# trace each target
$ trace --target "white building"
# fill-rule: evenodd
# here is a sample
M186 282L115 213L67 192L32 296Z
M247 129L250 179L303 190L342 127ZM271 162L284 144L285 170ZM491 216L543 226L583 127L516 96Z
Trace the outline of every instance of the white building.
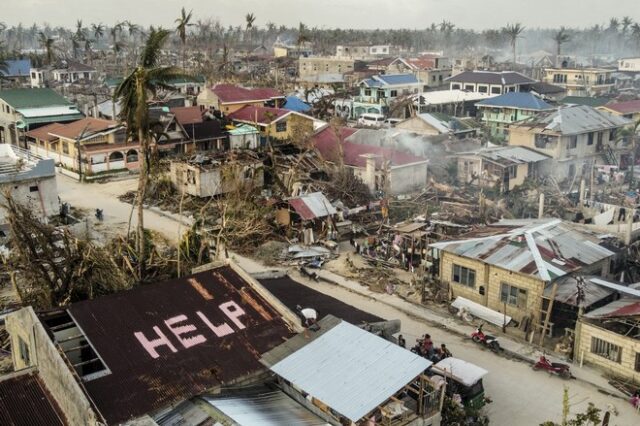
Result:
M618 71L623 72L636 73L640 73L640 57L633 58L623 58L618 61Z
M26 151L9 144L0 144L0 197L4 198L4 191L8 190L15 201L28 206L35 215L44 219L57 213L59 209L54 160L50 159L42 159L33 155ZM6 211L0 207L0 224L6 223Z

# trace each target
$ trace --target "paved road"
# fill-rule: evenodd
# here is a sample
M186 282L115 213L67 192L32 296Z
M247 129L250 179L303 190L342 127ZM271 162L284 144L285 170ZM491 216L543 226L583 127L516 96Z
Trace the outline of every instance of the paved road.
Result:
M325 283L307 282L306 285L360 309L386 319L400 319L402 323L402 332L410 346L418 336L429 333L436 344L446 343L455 356L468 360L490 371L485 380L486 393L494 400L486 409L493 426L536 426L547 420L559 421L562 409L562 393L564 385L569 387L572 412L583 412L589 402L593 402L598 408L606 409L610 403L621 413L612 419L609 425L628 426L640 424L640 417L626 401L605 395L597 391L595 387L582 382L566 381L542 372L534 372L529 365L519 361L502 358L473 344L470 340L451 333L445 329L432 327L389 306L373 299L356 294L341 287ZM105 210L105 223L98 225L109 233L121 232L127 228L131 206L118 200L117 196L135 187L136 179L102 184L80 184L66 177L58 176L58 187L61 199L73 205L91 212L97 207ZM146 226L175 241L178 235L178 224L171 219L147 210L145 214ZM259 271L264 267L236 256L242 267L250 271ZM132 226L136 225L134 216Z

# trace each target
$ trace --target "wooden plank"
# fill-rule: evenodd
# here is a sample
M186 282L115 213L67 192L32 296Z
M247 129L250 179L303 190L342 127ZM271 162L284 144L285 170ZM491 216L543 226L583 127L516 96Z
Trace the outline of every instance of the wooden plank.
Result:
M544 341L544 338L548 328L554 301L557 291L558 286L557 282L553 284L551 295L550 294L549 303L546 313L540 336L539 345L542 346Z

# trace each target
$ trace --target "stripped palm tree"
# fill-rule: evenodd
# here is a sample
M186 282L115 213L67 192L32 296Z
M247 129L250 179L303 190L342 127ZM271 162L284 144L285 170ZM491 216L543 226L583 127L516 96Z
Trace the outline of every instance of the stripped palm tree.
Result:
M192 11L186 12L184 6L181 10L181 16L174 21L177 23L176 30L181 41L182 47L183 64L182 65L183 69L185 69L186 59L186 49L187 27L195 25L191 23L192 15Z
M101 23L97 24L92 24L91 30L93 34L96 41L97 43L104 35L104 29L105 31L104 24Z
M160 88L170 89L168 82L175 78L184 76L176 67L160 67L160 51L170 35L169 31L152 27L142 51L137 65L116 89L114 96L115 100L119 101L121 108L120 118L126 122L129 137L138 139L140 145L139 156L141 163L136 202L138 221L137 227L138 281L142 282L145 276L146 266L146 240L144 228L143 206L147 184L149 171L150 142L152 138L152 128L149 117L148 101L156 92Z
M563 25L558 32L554 34L553 39L556 44L556 66L559 66L559 60L561 53L561 48L562 44L568 42L571 38L570 34L569 34Z
M47 60L47 64L52 64L54 57L54 49L55 39L48 37L41 31L38 36L38 40L40 45L45 51L46 58Z
M251 30L253 29L253 25L256 19L255 15L253 13L249 13L245 15L246 27L246 31L248 38L248 42L251 43Z
M519 22L514 24L507 24L502 30L504 34L508 37L513 53L513 62L514 68L517 62L516 57L516 51L517 41L521 36L525 28Z

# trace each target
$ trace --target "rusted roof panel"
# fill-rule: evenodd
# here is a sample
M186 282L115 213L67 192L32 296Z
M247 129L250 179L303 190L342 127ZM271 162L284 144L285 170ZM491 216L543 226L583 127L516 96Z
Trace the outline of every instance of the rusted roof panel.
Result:
M336 209L331 204L327 198L320 192L316 192L314 193L307 194L289 200L290 205L303 220L311 220L328 216L333 215L337 213Z
M85 382L87 391L109 423L124 421L187 399L217 386L226 384L264 369L258 360L262 354L281 343L292 334L278 312L229 266L225 266L183 278L147 286L71 305L69 311L112 374Z
M0 425L23 426L43 425L54 426L64 426L68 424L62 412L53 398L35 372L31 372L0 381Z

